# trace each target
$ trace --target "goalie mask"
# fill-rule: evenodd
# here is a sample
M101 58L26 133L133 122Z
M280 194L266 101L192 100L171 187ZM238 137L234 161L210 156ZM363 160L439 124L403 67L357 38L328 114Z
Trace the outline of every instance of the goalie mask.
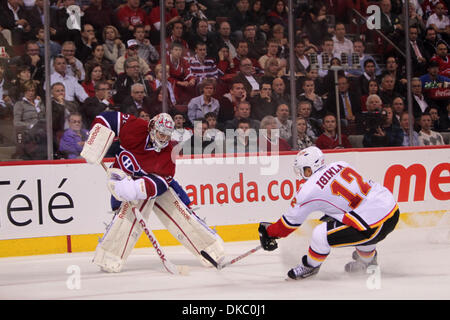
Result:
M169 114L165 113L160 113L150 120L149 125L149 130L150 138L152 142L156 152L160 152L164 148L166 147L171 139L171 136L174 129L174 122L172 118Z
M308 180L306 179L310 178L305 176L305 169L309 167L312 171L312 175L325 165L324 155L320 149L316 147L312 146L302 150L298 153L294 162L294 172L303 179Z

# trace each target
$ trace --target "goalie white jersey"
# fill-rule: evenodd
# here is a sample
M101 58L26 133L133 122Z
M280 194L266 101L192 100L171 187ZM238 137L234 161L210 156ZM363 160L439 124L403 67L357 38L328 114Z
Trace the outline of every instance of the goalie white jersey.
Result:
M347 162L339 161L325 166L308 179L301 187L296 196L296 203L283 215L282 220L286 227L291 228L297 228L303 223L309 214L315 211L320 211L329 216L345 224L362 231L378 226L394 214L398 207L392 194L388 189L381 185L370 180L366 180L351 166Z

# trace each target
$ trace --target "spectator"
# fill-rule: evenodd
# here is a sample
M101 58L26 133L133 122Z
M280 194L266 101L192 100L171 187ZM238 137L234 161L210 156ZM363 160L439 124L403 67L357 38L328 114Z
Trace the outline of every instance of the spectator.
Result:
M429 113L431 117L432 121L432 130L439 132L448 131L448 127L447 125L448 121L446 122L447 121L441 119L441 116L442 116L444 119L445 115L439 115L439 111L438 107L433 107L433 106L429 108Z
M344 76L339 76L338 80L339 100L339 105L340 117L342 125L348 129L349 131L353 133L354 127L356 121L356 117L360 115L361 111L360 101L360 97L356 94L349 90L349 84L348 79ZM332 113L337 114L336 98L329 94L326 104L326 110Z
M84 63L85 63L90 56L91 56L93 52L94 46L98 41L95 34L94 27L90 24L84 23L81 28L81 37L79 37L75 43L76 48L75 57Z
M53 84L57 82L63 83L65 88L65 100L72 101L78 100L83 103L88 96L84 89L78 82L77 78L66 73L67 71L67 67L66 58L63 56L56 56L53 61L54 71L51 75L50 83Z
M217 128L217 114L213 112L207 112L204 117L206 121L208 124L208 128L205 134L208 140L219 142L220 141L225 141L225 137L224 132Z
M306 15L303 24L303 30L308 36L312 43L317 46L322 45L324 39L327 35L328 31L328 23L326 17L327 8L323 2L316 1L312 7Z
M167 26L169 27L169 36L166 40L166 48L167 50L171 50L172 46L173 43L177 42L181 44L182 52L182 56L184 57L190 55L189 48L189 46L187 42L184 38L184 25L182 21L177 21Z
M339 143L339 137L336 130L337 128L337 123L336 118L334 114L328 113L323 119L323 127L324 131L317 139L315 143L317 147L323 150L326 149L353 148L345 134L341 134L341 143Z
M32 39L33 35L32 29L30 24L27 12L23 6L23 2L19 0L5 0L0 5L0 25L2 28L10 30L12 37L12 45L20 45L24 43L28 40Z
M93 65L100 64L104 78L109 81L112 86L113 83L116 76L114 69L114 64L109 60L105 57L104 45L97 43L93 46L93 52L85 64L85 70L91 70Z
M431 131L432 125L432 121L431 116L429 113L425 113L421 115L420 119L420 123L421 129L419 132L419 137L420 145L430 146L431 145L445 145L444 139L443 138L441 134L432 130Z
M183 53L183 47L181 43L176 41L171 44L169 56L167 58L167 62L170 68L169 69L168 79L174 88L174 92L176 101L180 104L187 104L194 95L194 90L196 83L196 79L192 73L191 75L188 61L182 57Z
M278 57L278 45L277 41L273 39L269 39L267 42L267 53L263 55L261 55L258 61L259 65L261 66L265 66L267 61L271 58L273 58L277 59L278 63L278 67L279 69L277 74L276 75L281 77L282 76L286 74L286 69L287 63L286 59Z
M234 68L232 68L232 72L237 73L239 70L241 61L245 58L248 58L250 59L255 70L257 74L261 73L261 67L258 62L257 59L249 58L249 56L248 57L249 50L249 46L246 40L241 40L237 42L236 52L236 56L233 60L233 62Z
M257 31L257 26L253 23L247 23L243 28L243 40L247 41L249 49L248 53L248 57L257 60L265 54L266 50L265 45L265 41L262 36L259 35Z
M104 111L112 111L117 109L110 104L111 95L109 82L102 81L95 84L95 96L87 98L81 106L79 110L82 115L84 122L84 128L90 128L92 123L97 115Z
M404 95L406 91L406 85L407 83L406 74L401 72L397 58L393 57L394 56L390 56L386 58L386 66L385 71L380 77L381 81L385 74L389 74L392 78L394 81L394 88L393 90L398 94Z
M289 141L292 135L292 121L293 120L289 119L290 115L289 106L285 104L282 104L277 107L275 121L276 119L277 125L278 130L279 128L279 134L280 138L285 139L283 140Z
M436 53L436 48L439 41L436 31L431 27L427 27L425 31L425 38L423 41L423 46L426 53L429 57L433 57Z
M182 143L190 139L193 134L193 130L186 126L187 119L184 113L178 112L176 113L175 113L173 117L174 123L175 124L173 134L172 132L171 140L176 142L178 143Z
M140 109L138 113L138 118L144 119L145 121L149 122L151 120L150 116L145 110L141 109Z
M247 98L245 88L243 83L237 80L232 82L229 92L225 94L218 99L219 101L220 107L218 115L218 119L219 123L223 124L227 121L232 120L235 116L238 104L242 101L246 101Z
M234 37L239 40L243 38L242 30L242 26L246 25L247 23L252 22L252 17L249 10L249 0L238 0L229 15L229 20L231 28L231 31Z
M37 30L36 37L37 41L36 42L39 48L39 56L44 58L45 54L45 37L44 26L40 26ZM50 52L50 57L53 58L59 54L61 53L61 45L57 42L50 39L49 38Z
M9 90L9 85L7 84L7 80L5 77L6 66L0 61L0 120L8 120L13 118L13 102L7 93L7 90Z
M82 128L82 118L81 114L77 113L72 113L69 117L69 127L64 133L60 141L59 146L59 151L66 155L67 159L72 159L81 158L80 154L83 148L84 144L87 139L89 135L88 129Z
M259 78L255 75L255 70L250 59L247 58L242 59L239 67L240 71L238 73L232 80L238 81L243 83L247 94L247 97L251 98L260 93L260 83Z
M126 97L130 95L131 91L131 86L135 83L139 83L143 84L145 89L146 95L150 96L152 94L152 90L149 81L141 74L139 66L139 58L135 56L126 59L123 64L123 68L125 69L125 73L119 75L114 85L114 88L116 92L113 98L115 104L120 105Z
M215 89L216 84L214 78L205 78L199 86L199 90L201 93L201 95L191 99L188 105L188 116L189 120L193 123L197 119L204 118L205 114L212 112L218 114L220 106L219 101L213 97Z
M45 119L45 107L42 102L41 97L36 95L37 87L35 83L31 80L25 81L22 86L23 88L23 98L17 101L14 105L14 125L16 129L21 128L27 130L31 129L40 120Z
M353 42L344 36L346 35L345 24L343 23L337 23L335 27L335 34L332 39L334 44L333 45L333 52L334 56L341 58L342 54L346 54L348 58L347 62L351 60L351 56L353 52Z
M450 78L450 56L448 53L448 47L445 42L441 41L437 44L436 56L435 54L431 59L431 61L435 61L438 62L439 66L439 75L449 78Z
M381 31L387 36L393 40L397 35L396 30L401 28L400 22L396 14L392 13L392 5L390 0L380 0L379 4L381 11L381 17L380 21L381 25Z
M295 55L294 64L294 68L295 76L298 77L302 77L306 75L306 70L309 66L310 65L309 58L305 53L305 49L306 49L304 41L297 41L295 45L294 51ZM286 68L287 75L288 73L289 75L289 69L290 71L289 63Z
M381 84L379 94L380 98L382 99L383 105L392 105L393 99L399 94L394 90L395 86L395 82L394 79L391 74L387 73L385 74L384 74L381 80Z
M56 82L51 87L51 92L52 114L52 126L54 138L57 147L60 139L63 134L65 129L69 128L69 115L74 112L78 112L78 105L74 102L67 101L65 98L65 89L64 84Z
M413 115L416 120L420 119L421 115L426 112L429 108L430 106L434 105L434 104L431 99L430 99L423 94L423 90L422 85L420 78L412 78L411 83L413 98Z
M298 96L298 100L308 100L313 107L311 116L317 119L322 119L326 111L324 107L324 103L321 96L318 95L315 90L315 82L311 79L306 78L303 81L302 89L303 93Z
M117 11L117 19L119 20L120 26L127 38L131 38L131 34L134 32L135 26L140 25L144 25L147 31L151 30L149 18L144 10L139 7L140 3L139 0L127 0L127 3L121 7Z
M208 129L208 125L205 119L199 119L194 122L194 128L193 135L189 139L185 141L181 144L181 148L184 155L193 154L204 154L205 151L211 151L213 150L214 142L208 139L205 134L207 129ZM209 147L210 144L213 144L213 145Z
M21 65L28 66L30 73L32 79L40 82L41 84L44 79L45 73L44 59L40 55L40 50L38 45L36 41L30 40L25 43L25 54L19 57L18 63L19 67Z
M189 67L189 71L195 78L197 84L201 83L205 78L213 78L217 80L223 75L223 72L218 68L214 59L207 57L207 44L200 42L195 45L195 55L189 58L188 57Z
M100 81L104 81L105 79L104 75L103 74L103 70L101 65L97 63L94 64L90 64L88 67L87 72L85 79L86 80L82 82L82 85L88 96L91 97L95 96L95 83Z
M189 36L188 44L191 49L195 48L197 43L202 43L206 44L206 50L210 57L217 59L217 53L213 51L214 49L214 44L213 33L209 32L207 19L202 19L197 22L194 26L195 30L190 33Z
M347 71L350 76L361 76L364 72L364 66L366 61L369 60L373 61L375 65L375 74L376 76L380 76L382 72L382 70L377 63L375 59L372 55L365 53L365 46L363 41L359 39L358 39L353 42L353 52L358 54L359 58L360 65L359 65L358 69L351 69ZM353 66L353 62L352 59L349 59L348 64L354 67L358 67L357 66Z
M251 106L251 118L261 121L264 116L269 115L275 116L277 106L274 102L272 98L272 87L271 83L267 83L263 82L261 85L260 93L249 99Z
M298 104L297 115L298 119L300 117L305 119L307 126L306 133L312 140L315 144L315 142L321 133L321 124L319 120L311 117L312 106L310 102L307 100L301 100Z
M272 98L274 102L276 105L285 104L290 105L291 101L290 95L286 91L286 87L285 83L283 79L278 77L273 80L272 85Z
M65 74L74 77L78 81L83 81L85 77L85 70L83 64L80 60L75 57L76 47L74 41L66 41L62 44L62 48L61 52L66 61L66 69ZM54 73L55 69L54 62L55 64L55 59L53 59L53 63L51 65L51 73Z
M400 126L403 132L404 138L402 144L402 146L420 146L421 144L418 133L417 132L413 130L412 133L413 134L412 141L412 143L409 134L409 116L408 112L403 112L400 117Z
M323 42L321 43L322 49L322 53L317 56L319 67L319 76L323 78L324 77L328 74L328 68L330 64L333 57L340 59L340 57L335 56L334 53L334 41L330 38L326 37L328 38L324 38Z
M432 27L443 40L448 41L450 36L450 20L448 16L444 14L446 9L443 3L437 3L434 8L434 13L428 17L426 27Z
M138 56L138 50L139 46L137 41L135 39L127 40L126 47L127 49L124 55L118 58L114 66L114 69L117 75L120 75L125 72L124 67L124 63L126 59L134 57L134 58L138 59L138 63L139 73L145 76L146 79L149 80L153 79L150 74L151 70L147 62Z
M237 129L238 121L242 118L249 119L251 128L257 131L259 129L260 125L260 121L253 119L250 118L251 110L251 106L249 102L247 101L242 101L238 103L235 116L232 120L228 120L225 124L225 129L231 129L235 130Z
M271 38L278 42L279 48L279 57L282 58L288 58L289 54L289 45L287 37L285 33L285 27L280 24L277 24L272 27L272 32L270 36L267 38Z
M427 63L430 57L426 55L426 52L419 38L418 28L413 25L409 27L409 34L411 50L411 62L414 76L418 76L422 75L425 71L427 66Z
M232 141L227 133L226 148L226 153L235 153L239 154L251 152L257 152L258 148L257 135L255 130L250 128L250 123L249 119L243 118L238 120L237 128L233 137Z
M142 59L147 63L149 63L153 65L157 63L160 57L158 52L152 44L151 44L149 39L145 38L145 27L141 25L136 25L133 34L138 46L137 52L138 56Z
M91 0L89 7L84 10L83 21L88 24L92 25L95 31L97 40L102 38L102 32L106 26L115 25L119 26L119 22L116 15L113 7L105 0Z
M155 72L156 78L152 81L150 81L150 84L153 91L155 91L161 86L162 82L162 66L163 65L159 64L155 66ZM170 81L165 84L167 84L167 88L169 95L168 97L172 104L176 106L177 102L172 84ZM169 75L170 71L170 66L166 64L166 75Z
M165 0L165 19L166 25L173 23L177 21L181 21L181 18L174 6L174 0ZM152 33L158 33L161 27L161 23L160 6L156 4L152 9L149 16L149 22L151 26ZM159 40L158 42L154 42L155 44L159 44Z
M314 145L312 137L308 136L307 132L307 120L302 117L297 117L296 121L297 137L297 146L298 146L296 150L302 150L310 146ZM293 145L293 143L290 144Z
M375 61L371 60L366 60L363 67L364 73L356 79L356 83L355 83L358 87L361 95L367 95L369 91L369 82L372 80L376 80L376 71Z
M8 96L12 99L13 103L14 103L22 99L23 95L23 84L28 81L32 80L31 78L31 74L29 66L25 65L19 65L16 69L16 78L11 80L8 90Z
M103 30L103 35L104 45L103 43L104 53L105 57L109 60L114 64L117 62L118 58L124 55L126 51L125 45L123 43L120 39L120 35L116 27L111 25L107 25Z
M439 63L436 61L430 61L427 68L428 72L428 73L421 76L420 79L421 80L423 89L425 89L425 94L430 89L436 88L439 87L443 87L445 82L450 82L450 78L444 77L446 76L439 75Z
M267 20L268 24L272 27L277 24L281 24L282 25L286 28L288 27L288 8L286 4L283 0L277 0L273 2L273 6L271 10L270 9L267 15Z
M228 21L224 21L219 24L219 27L216 35L213 42L214 42L214 52L218 52L220 48L225 44L228 48L231 59L235 58L237 54L236 49L234 42L234 40L231 36L231 27L229 22Z
M156 115L152 110L152 106L149 97L145 93L145 86L141 83L136 83L131 86L131 95L125 98L120 107L121 112L137 116L140 110L143 110L147 112L151 118Z
M276 153L280 151L290 151L291 147L288 142L284 139L280 137L279 128L275 117L269 115L264 117L261 121L260 125L260 129L258 138L258 143L259 151L266 152L274 152Z
M403 141L403 133L399 125L399 124L394 121L394 116L393 107L391 106L384 106L382 112L385 112L386 116L385 115L384 121L382 127L388 137L388 145L391 146L401 146Z
M366 112L367 110L366 103L369 96L374 94L378 95L379 91L379 86L377 80L369 80L368 85L368 93L362 96L361 99L361 112Z

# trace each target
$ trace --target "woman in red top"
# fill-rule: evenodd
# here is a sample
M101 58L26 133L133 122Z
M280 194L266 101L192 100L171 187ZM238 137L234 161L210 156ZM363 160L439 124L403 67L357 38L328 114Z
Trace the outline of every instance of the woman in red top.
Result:
M88 65L88 69L86 73L85 79L82 83L82 86L90 98L95 96L95 84L96 82L105 80L103 74L102 66L98 63L93 63Z

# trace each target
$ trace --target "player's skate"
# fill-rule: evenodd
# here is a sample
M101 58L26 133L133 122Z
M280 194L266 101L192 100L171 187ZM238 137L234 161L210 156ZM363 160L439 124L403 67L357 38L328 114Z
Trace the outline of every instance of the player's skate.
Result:
M365 273L368 267L370 266L374 266L378 265L377 262L377 253L375 250L375 254L370 262L363 261L363 260L356 250L351 254L354 261L348 262L345 266L345 271L349 273L356 274L358 274Z
M297 280L303 279L314 275L318 273L320 266L316 267L314 267L310 266L307 262L307 257L305 254L302 259L302 263L295 267L290 270L289 270L288 274L287 274L290 279Z

